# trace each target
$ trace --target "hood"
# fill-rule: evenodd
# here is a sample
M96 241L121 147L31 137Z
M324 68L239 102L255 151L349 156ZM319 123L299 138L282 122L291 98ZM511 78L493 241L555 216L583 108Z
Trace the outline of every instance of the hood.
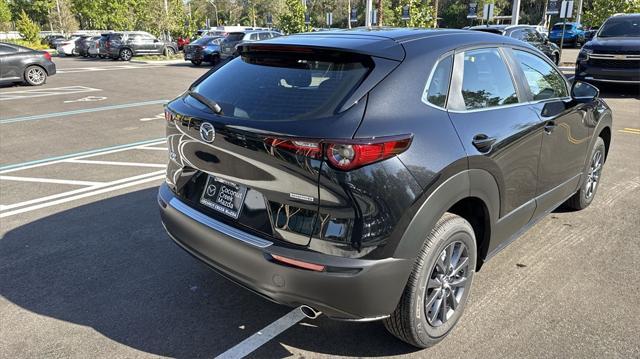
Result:
M627 54L640 54L640 37L595 37L584 45L584 49L590 49L597 53Z

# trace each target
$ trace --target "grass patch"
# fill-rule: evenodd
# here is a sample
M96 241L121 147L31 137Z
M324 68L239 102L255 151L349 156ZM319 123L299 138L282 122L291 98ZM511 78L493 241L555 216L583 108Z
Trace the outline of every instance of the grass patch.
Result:
M179 53L171 56L159 55L145 55L136 57L134 60L147 61L160 61L177 60L181 60L183 59L183 55Z
M30 48L36 50L46 50L49 48L47 44L44 44L38 41L39 42L31 42L26 40L20 39L7 39L2 41Z

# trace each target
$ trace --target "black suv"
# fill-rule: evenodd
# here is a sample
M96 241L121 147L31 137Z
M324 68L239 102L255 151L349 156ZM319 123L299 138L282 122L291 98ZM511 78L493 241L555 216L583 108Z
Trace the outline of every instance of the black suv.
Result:
M587 207L594 199L611 139L612 113L592 85L580 82L570 83L544 54L518 40L487 33L456 30L381 29L299 34L239 46L240 56L198 79L186 92L166 106L169 159L166 181L159 189L158 199L162 220L169 235L177 244L233 281L279 303L301 307L310 318L322 313L334 319L365 321L382 319L390 333L417 347L431 346L444 338L462 315L475 271L512 240L561 204L576 210Z
M106 37L106 41L100 43L104 44L105 54L113 59L120 59L124 61L129 61L133 56L144 55L172 55L178 52L178 47L176 43L161 40L146 32L137 31L131 32L120 32L105 34L102 35Z
M610 17L600 28L593 39L585 44L578 55L575 72L576 79L592 82L629 83L640 84L640 14L622 14Z
M532 25L481 25L468 28L471 30L489 32L511 37L528 43L540 50L557 65L559 64L560 56L559 46L552 42L545 36L537 31Z

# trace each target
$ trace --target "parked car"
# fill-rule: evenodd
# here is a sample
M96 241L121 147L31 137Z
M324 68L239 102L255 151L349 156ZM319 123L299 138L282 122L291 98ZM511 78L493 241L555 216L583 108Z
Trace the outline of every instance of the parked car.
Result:
M76 41L76 51L80 56L87 57L89 56L89 49L93 40L94 42L96 38L100 38L93 35L81 35Z
M181 51L183 50L184 46L188 45L191 41L189 37L184 37L186 38L180 37L178 37L177 42L178 50Z
M199 39L184 47L184 57L185 61L191 61L194 65L198 66L204 62L209 62L214 64L220 61L220 44L225 38L221 36L207 36Z
M538 32L535 27L528 25L516 25L512 26L508 25L482 25L469 28L472 30L489 32L514 38L528 43L537 48L541 51L558 66L560 59L560 51L558 46L551 42L543 35Z
M59 34L54 34L56 35L47 35L44 40L51 49L55 49L57 46L58 42L66 40L66 39L63 35Z
M167 105L165 114L169 159L166 182L161 185L157 198L162 219L169 236L181 247L228 278L276 302L301 308L305 315L357 321L382 320L392 334L416 347L428 347L442 340L454 327L463 313L475 271L519 235L561 204L575 210L587 208L596 194L611 141L612 113L594 86L578 81L571 84L541 51L512 38L477 31L397 29L356 30L301 34L239 45L240 56L198 79L187 91Z
M129 61L133 56L146 55L172 55L178 52L177 44L167 41L161 40L146 32L138 31L127 31L123 32L116 32L108 34L104 46L107 56L113 59L119 59L125 61Z
M237 46L242 43L254 42L256 41L265 40L281 36L283 35L274 31L252 30L248 30L246 31L230 32L221 44L220 57L222 61L237 56Z
M113 32L108 32L110 33L105 33L101 34L99 41L98 39L96 55L100 58L104 58L108 57L109 53L109 49L107 46L107 44Z
M87 55L90 57L94 58L98 56L99 56L99 43L102 36L94 36L86 40L87 46L88 46L87 51Z
M575 79L592 82L632 83L640 84L640 14L623 14L609 17L601 27L593 39L585 44L579 53L577 59L575 75Z
M595 36L599 29L598 25L594 27L592 27L587 30L585 30L585 39L587 42L591 40Z
M573 22L567 22L566 24L560 23L556 23L552 28L549 34L549 40L559 45L560 45L562 37L564 26L564 35L563 46L569 46L580 47L586 42L584 30L581 24Z
M78 56L77 41L82 38L78 36L73 36L66 40L58 42L56 49L59 55L72 56Z
M56 67L52 60L51 56L48 52L35 50L25 47L7 43L0 42L0 83L10 83L23 82L32 86L38 86L46 83L47 77L56 74Z

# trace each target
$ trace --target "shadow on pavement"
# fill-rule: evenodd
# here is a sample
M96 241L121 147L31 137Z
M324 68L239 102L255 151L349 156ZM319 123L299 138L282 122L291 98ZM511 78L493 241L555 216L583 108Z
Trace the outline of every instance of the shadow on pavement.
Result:
M90 327L107 337L132 348L152 354L185 358L213 356L223 352L288 312L289 308L273 304L222 278L172 243L162 228L156 206L156 188L130 193L70 209L32 222L11 230L0 240L0 296L26 310L64 321ZM321 319L307 322L313 326L297 325L258 351L254 356L283 357L291 355L279 342L296 348L334 355L369 356L397 354L415 350L388 336L381 323L359 324L344 323ZM63 344L63 338L50 338Z

